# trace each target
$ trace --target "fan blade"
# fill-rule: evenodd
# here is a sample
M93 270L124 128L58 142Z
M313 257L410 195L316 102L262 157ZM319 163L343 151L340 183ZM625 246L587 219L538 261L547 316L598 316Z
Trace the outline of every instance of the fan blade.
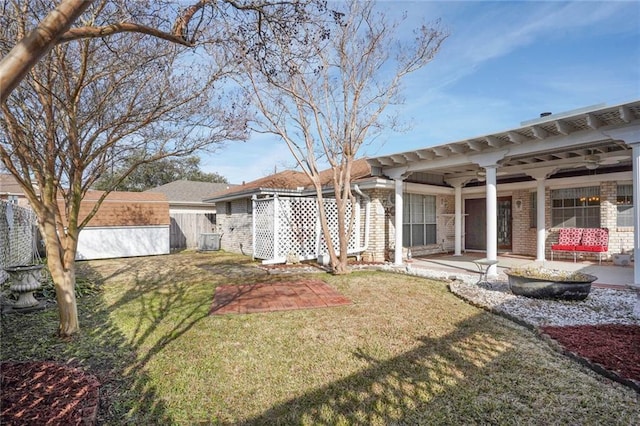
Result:
M626 160L630 158L629 156L613 156L605 158L598 162L601 165L611 165L616 164L624 160Z

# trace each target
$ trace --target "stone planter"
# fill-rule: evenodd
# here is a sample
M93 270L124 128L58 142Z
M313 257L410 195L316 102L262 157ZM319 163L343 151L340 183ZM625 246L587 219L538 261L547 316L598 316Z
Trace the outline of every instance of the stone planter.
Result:
M590 291L592 282L598 278L594 276L586 274L577 274L565 277L563 276L554 277L525 275L513 273L506 271L506 273L509 278L509 285L513 294L534 298L545 299L574 300L585 300Z
M41 272L44 266L40 264L38 265L8 267L4 269L8 274L11 283L10 288L11 291L18 294L18 299L13 305L13 309L25 309L35 307L40 304L33 295L33 292L41 288Z
M625 254L622 253L618 254L614 254L613 257L613 261L614 265L621 266L626 266L630 265L631 261L631 255L629 254Z

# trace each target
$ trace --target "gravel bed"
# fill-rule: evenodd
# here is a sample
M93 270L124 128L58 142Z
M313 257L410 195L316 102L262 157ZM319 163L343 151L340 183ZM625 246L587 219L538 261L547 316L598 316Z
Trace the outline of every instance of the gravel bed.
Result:
M489 282L477 284L478 276L471 274L464 274L429 270L421 268L408 267L401 270L387 265L384 269L448 281L451 292L475 305L517 320L532 327L549 326L559 326L595 324L619 324L640 325L640 318L634 315L633 310L637 298L634 292L626 290L608 289L592 287L590 294L585 301L567 301L545 300L529 298L512 294L508 285L507 276L503 273L499 274L498 278Z

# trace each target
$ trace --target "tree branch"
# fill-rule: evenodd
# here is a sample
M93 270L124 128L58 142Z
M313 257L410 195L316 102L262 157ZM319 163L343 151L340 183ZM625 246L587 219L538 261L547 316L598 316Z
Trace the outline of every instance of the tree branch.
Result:
M108 36L119 33L128 32L135 32L149 35L175 43L190 47L192 47L194 43L187 41L180 35L171 34L154 28L139 24L131 23L115 23L110 25L99 27L86 26L73 28L64 33L57 41L57 44L85 38L99 38Z

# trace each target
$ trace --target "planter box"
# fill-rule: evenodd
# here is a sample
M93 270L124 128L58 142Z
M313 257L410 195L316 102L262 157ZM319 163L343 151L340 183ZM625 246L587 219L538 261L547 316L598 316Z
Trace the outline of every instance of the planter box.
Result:
M613 257L613 261L614 265L621 266L627 266L631 264L631 255L629 254L614 254Z
M585 300L589 293L591 288L591 283L598 278L592 275L582 274L586 280L582 281L555 281L544 278L538 278L515 275L511 275L507 272L509 279L509 284L512 294L535 298L546 299L573 300Z

